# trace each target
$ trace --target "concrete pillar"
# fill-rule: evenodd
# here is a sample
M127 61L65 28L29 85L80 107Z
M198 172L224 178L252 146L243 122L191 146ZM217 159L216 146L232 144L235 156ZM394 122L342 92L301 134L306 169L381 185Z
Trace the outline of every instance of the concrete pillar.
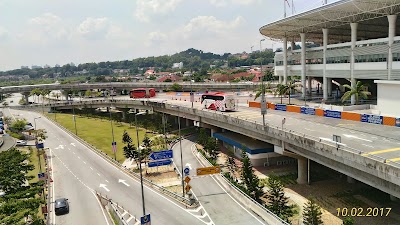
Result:
M312 77L308 76L308 90L309 96L312 96Z
M357 181L353 178L349 176L347 176L347 182L351 184L357 183L355 182Z
M328 96L331 97L332 95L332 78L327 78L327 88Z
M126 113L127 115L126 111L122 110L121 113L122 111L122 120L125 121L126 121Z
M291 43L291 51L293 52L295 49L295 43L293 40Z
M388 80L391 80L392 68L393 59L392 46L394 41L394 37L396 34L396 25L397 15L389 15L387 16L389 24L388 41L388 56L387 60L388 72Z
M283 39L283 65L284 69L283 76L283 84L287 84L287 74L288 76L287 71L287 39L285 36Z
M398 198L392 195L390 195L390 200L396 202L399 200Z
M297 160L298 166L298 176L297 180L296 180L298 184L307 184L307 177L308 179L307 170L307 159L303 157L299 157Z
M31 93L27 92L25 93L23 93L23 95L25 99L26 104L29 104L29 94Z
M283 83L282 82L282 76L279 76L279 84Z
M328 97L328 89L327 85L328 83L326 75L326 61L327 57L326 57L328 41L328 29L324 28L323 31L323 99L325 99L325 101Z
M351 48L350 67L350 77L351 87L354 88L356 87L356 81L354 73L355 73L354 70L355 62L354 51L356 46L357 36L357 31L358 23L352 23L350 24L351 28ZM355 104L356 102L355 95L352 95L351 98L351 104Z
M176 116L175 119L175 124L178 124L178 118L180 117Z
M306 95L306 55L305 38L305 33L300 33L301 41L301 74L302 92L302 97L304 98Z
M186 127L189 127L190 125L191 120L189 119L187 119L185 120L186 124L185 122Z

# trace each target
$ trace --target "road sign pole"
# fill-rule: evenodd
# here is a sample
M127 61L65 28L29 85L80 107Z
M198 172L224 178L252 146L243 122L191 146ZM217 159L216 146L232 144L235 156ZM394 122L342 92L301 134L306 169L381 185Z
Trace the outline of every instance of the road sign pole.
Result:
M181 176L182 192L182 196L185 197L184 178L183 180L183 177L184 172L183 169L183 162L182 149L182 145L181 140L182 142L181 131L180 118L178 114L178 122L179 138L180 151L181 167Z

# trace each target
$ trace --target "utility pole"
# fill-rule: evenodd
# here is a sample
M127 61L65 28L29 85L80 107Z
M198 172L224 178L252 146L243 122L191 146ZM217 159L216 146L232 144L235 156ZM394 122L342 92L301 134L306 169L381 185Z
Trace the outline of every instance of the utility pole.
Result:
M261 112L263 119L263 129L265 129L265 115L267 112L266 102L265 95L265 89L264 80L264 76L262 68L262 59L261 57L260 63L261 81L262 81L261 84L262 87L261 88L262 93L261 94ZM263 42L261 41L265 41L265 39L261 39L260 42L260 52L261 54L262 47L261 43Z

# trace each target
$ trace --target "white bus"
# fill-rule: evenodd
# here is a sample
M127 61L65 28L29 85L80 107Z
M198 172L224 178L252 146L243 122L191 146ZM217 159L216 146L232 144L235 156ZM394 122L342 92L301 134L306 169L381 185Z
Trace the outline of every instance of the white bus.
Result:
M224 93L220 92L217 92L213 93L206 93L201 96L201 103L203 107L203 108L212 110L223 111L235 111L237 106L236 105L236 100L233 95L228 95Z

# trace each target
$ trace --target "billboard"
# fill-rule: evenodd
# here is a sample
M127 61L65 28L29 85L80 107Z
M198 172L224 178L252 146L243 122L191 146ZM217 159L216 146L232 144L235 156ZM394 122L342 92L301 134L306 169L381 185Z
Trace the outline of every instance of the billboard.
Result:
M324 111L324 115L325 117L334 118L341 119L341 111L325 110Z
M286 105L284 104L275 104L275 110L284 111L288 110L287 109Z
M382 125L383 123L383 116L373 115L366 114L362 114L361 117L361 122L371 123L374 124L378 124Z
M302 107L301 106L301 111L299 111L303 114L311 115L315 115L315 110L314 108Z

